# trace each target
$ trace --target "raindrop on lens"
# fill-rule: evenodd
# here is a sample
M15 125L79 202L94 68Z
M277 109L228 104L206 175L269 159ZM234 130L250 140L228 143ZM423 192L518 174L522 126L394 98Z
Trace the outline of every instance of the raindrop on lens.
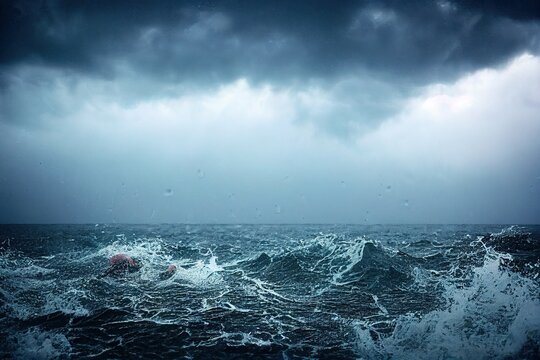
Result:
M165 190L163 194L163 196L169 197L174 195L174 193L172 189L169 188Z

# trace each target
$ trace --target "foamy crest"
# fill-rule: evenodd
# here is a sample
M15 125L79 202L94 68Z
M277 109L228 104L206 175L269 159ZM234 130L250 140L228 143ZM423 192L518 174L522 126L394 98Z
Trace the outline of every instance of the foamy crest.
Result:
M83 307L80 302L81 298L86 296L85 292L77 288L72 284L65 284L61 280L47 279L46 277L57 272L56 270L48 269L34 264L27 259L8 259L4 258L0 270L0 274L6 277L5 289L0 289L0 293L7 300L2 307L10 317L21 319L28 319L37 316L41 316L60 311L66 314L72 314L80 316L88 314L88 310Z
M540 343L540 306L538 287L534 281L500 267L502 256L489 248L482 267L475 267L465 281L444 281L445 290L443 294L446 304L443 308L423 315L409 314L398 317L394 322L395 328L390 336L375 334L376 330L366 321L358 321L354 324L357 336L356 347L359 355L368 358L431 359L438 358L467 359L499 359L518 354L528 340Z
M197 344L197 346L210 346L215 344L219 341L222 340L226 341L229 346L243 346L252 344L260 347L269 346L271 345L271 341L269 339L271 338L270 334L264 333L259 335L264 335L267 339L262 339L251 333L237 332L222 332L221 334L215 337L209 339L201 343Z
M309 252L310 256L316 255L315 247L321 248L321 252L322 257L316 261L309 267L309 271L321 273L331 276L331 283L338 286L347 284L347 282L343 282L343 278L351 271L356 264L362 261L365 247L367 244L380 245L374 241L361 237L346 241L334 234L321 234L308 242L302 242L300 250Z
M45 298L45 304L42 310L43 314L48 314L60 311L65 314L70 314L78 316L85 316L89 314L89 312L86 308L81 305L80 300L81 298L86 297L86 293L82 290L72 288L64 292L56 294L54 293L48 293Z
M102 261L104 270L109 266L108 261L109 258L119 253L126 254L135 259L142 265L137 277L143 280L154 280L159 276L159 272L164 271L168 264L172 263L172 256L166 247L166 243L160 238L141 238L128 242L123 234L118 234L117 240L101 249L93 254L81 259L83 261Z
M26 266L18 266L18 264L14 264L12 268L0 268L0 274L5 276L12 277L24 277L24 278L40 276L49 274L54 272L54 270L41 267L33 264Z
M69 354L71 351L71 345L65 336L59 333L40 330L39 328L35 327L26 331L17 333L9 337L8 341L14 349L13 356L18 359L50 359L57 358L63 355Z
M337 266L333 266L334 272L333 276L332 283L336 285L345 285L341 281L342 277L346 274L351 271L354 266L363 259L363 255L365 247L367 243L373 244L373 241L367 240L364 238L357 239L355 243L350 246L346 246L345 249L341 249L340 250L333 259L338 260L343 259L344 265Z
M511 225L510 227L504 228L499 232L493 233L490 235L497 237L509 236L514 235L522 234L522 230L519 226L515 225Z
M212 287L223 283L223 277L218 273L224 270L220 265L217 264L217 256L211 256L207 263L201 260L197 261L194 265L187 267L179 267L171 279L172 281L179 280L190 283L198 287Z
M125 253L132 257L140 260L146 264L161 263L164 261L170 260L171 256L165 249L165 242L160 238L143 238L128 242L123 234L117 236L118 240L108 245L101 249L93 255L95 256L108 258L119 253Z

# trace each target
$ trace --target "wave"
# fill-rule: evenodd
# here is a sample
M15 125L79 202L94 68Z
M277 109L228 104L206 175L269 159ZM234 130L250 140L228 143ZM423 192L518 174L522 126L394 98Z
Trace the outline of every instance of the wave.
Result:
M540 343L540 303L538 293L538 285L532 280L500 265L510 258L507 254L497 252L491 248L486 248L483 265L472 268L470 272L461 279L447 278L439 281L444 287L443 298L445 303L441 308L425 313L410 313L399 316L392 321L393 331L387 336L378 332L376 327L364 320L358 320L353 323L356 333L356 347L358 354L366 358L432 359L437 358L468 359L498 359L531 356L524 353L527 344L536 344L536 352Z
M2 348L11 357L95 356L112 358L162 349L165 345L174 355L215 358L246 355L263 358L315 358L319 357L379 359L396 358L535 358L540 344L540 312L538 266L540 248L537 234L518 227L489 232L489 227L430 231L399 228L395 231L366 233L345 227L323 232L302 228L295 232L287 228L202 228L188 232L165 228L170 237L161 237L155 229L149 234L131 232L130 227L110 227L103 238L91 241L92 231L84 232L84 247L77 247L76 228L70 230L67 248L54 243L54 254L41 249L38 254L10 249L0 254L0 324L8 341ZM108 258L116 253L127 253L144 265L138 272L116 277L100 277L109 265ZM161 276L171 262L179 267L172 276ZM19 345L32 346L38 355L23 352Z
M10 335L7 341L12 346L11 353L15 359L58 359L67 358L71 352L72 348L71 345L66 336L60 333L52 331L45 331L37 327L33 327L33 328Z

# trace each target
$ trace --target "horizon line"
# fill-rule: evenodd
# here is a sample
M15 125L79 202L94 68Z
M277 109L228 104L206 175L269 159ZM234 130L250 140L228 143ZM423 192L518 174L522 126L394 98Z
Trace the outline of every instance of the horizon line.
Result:
M411 226L434 226L438 225L455 226L472 225L523 226L540 226L540 223L345 223L338 222L330 223L217 223L207 222L209 223L197 222L192 223L174 222L146 223L114 222L106 222L102 223L98 222L90 222L64 223L60 222L42 223L26 223L22 222L12 223L4 223L0 222L0 226L21 225L27 225L31 226L36 225L89 225L95 226L106 225L108 226L115 225L189 225L193 226L198 225L229 226L242 226L246 225L250 226L259 225L276 225L287 226L298 225L296 226L316 225L320 226L325 225L342 225L365 226L402 226L406 225Z

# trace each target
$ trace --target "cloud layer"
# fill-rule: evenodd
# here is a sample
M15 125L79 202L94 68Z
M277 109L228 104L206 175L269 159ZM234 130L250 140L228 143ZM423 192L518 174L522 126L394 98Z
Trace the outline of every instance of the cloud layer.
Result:
M238 79L212 90L123 102L116 91L127 88L126 84L64 75L42 68L28 68L17 73L19 104L12 111L24 111L23 102L35 96L52 105L47 113L44 105L30 107L25 117L32 117L34 107L43 110L33 115L43 117L40 127L4 123L0 129L4 136L0 166L3 186L1 192L3 221L61 222L314 222L391 223L538 222L540 186L540 147L536 140L540 132L540 58L526 53L498 68L484 69L464 76L452 84L431 84L416 95L402 100L403 107L378 125L349 127L346 137L336 136L322 125L340 117L362 113L362 105L342 96L342 85L323 87L313 84L287 87L256 84L245 79ZM37 78L46 79L47 89L30 81Z
M428 81L498 64L524 51L536 51L540 48L538 35L540 12L538 2L530 0L517 3L501 2L477 3L466 1L423 1L413 2L391 1L285 1L281 2L229 1L222 2L160 1L116 2L104 1L8 1L1 4L0 41L4 46L0 58L0 63L4 69L23 63L36 64L88 73L113 79L121 68L127 67L143 76L158 77L162 82L205 83L229 82L239 78L277 83L338 77L366 69L398 81Z

